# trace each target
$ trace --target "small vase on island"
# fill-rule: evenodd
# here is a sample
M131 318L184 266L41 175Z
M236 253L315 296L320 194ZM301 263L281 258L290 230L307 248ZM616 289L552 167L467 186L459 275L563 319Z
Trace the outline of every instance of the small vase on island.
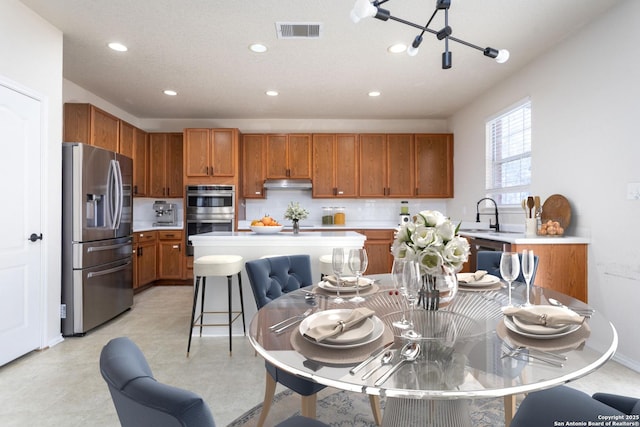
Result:
M300 227L299 226L299 220L295 219L293 221L293 234L299 234Z

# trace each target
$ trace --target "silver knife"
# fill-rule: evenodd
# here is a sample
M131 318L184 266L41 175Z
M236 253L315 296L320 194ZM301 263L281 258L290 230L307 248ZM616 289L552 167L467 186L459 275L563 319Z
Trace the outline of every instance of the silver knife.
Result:
M360 371L361 370L379 356L384 353L387 349L393 345L393 341L380 349L374 352L366 359L358 365L351 369L349 372L353 375Z

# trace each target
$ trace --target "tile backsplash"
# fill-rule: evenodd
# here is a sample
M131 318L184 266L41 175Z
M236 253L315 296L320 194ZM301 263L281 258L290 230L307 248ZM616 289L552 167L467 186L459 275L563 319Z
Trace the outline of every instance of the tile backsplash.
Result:
M398 220L400 212L400 206L402 199L313 199L309 190L272 190L267 193L267 198L258 200L250 199L245 201L246 220L256 219L268 214L283 223L289 222L284 219L284 213L290 201L299 202L301 207L306 208L310 213L308 219L301 223L322 224L322 207L345 207L346 223L350 221L381 221L385 222ZM431 209L446 213L446 202L442 200L420 199L408 199L409 210L410 214L414 214L422 210Z

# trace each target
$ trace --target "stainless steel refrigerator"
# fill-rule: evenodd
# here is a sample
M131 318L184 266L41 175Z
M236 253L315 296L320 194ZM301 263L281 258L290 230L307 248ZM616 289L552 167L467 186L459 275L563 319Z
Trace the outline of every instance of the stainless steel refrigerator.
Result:
M61 326L63 336L83 335L88 331L104 323L130 308L133 304L132 210L132 182L133 162L129 157L83 143L62 143L62 184L63 188L62 209L62 285Z

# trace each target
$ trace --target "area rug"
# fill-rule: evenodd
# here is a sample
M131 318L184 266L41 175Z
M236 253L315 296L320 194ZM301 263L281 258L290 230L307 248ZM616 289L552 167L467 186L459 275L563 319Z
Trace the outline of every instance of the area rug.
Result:
M375 427L368 397L365 395L351 392L330 390L324 389L318 396L317 409L318 419L333 427ZM495 427L504 426L503 398L494 399L476 399L470 402L472 425L476 427ZM300 415L300 397L288 389L275 395L274 401L266 421L265 426L272 426L294 415ZM251 409L227 426L230 427L255 427L262 409L262 403ZM384 411L384 398L380 404Z

